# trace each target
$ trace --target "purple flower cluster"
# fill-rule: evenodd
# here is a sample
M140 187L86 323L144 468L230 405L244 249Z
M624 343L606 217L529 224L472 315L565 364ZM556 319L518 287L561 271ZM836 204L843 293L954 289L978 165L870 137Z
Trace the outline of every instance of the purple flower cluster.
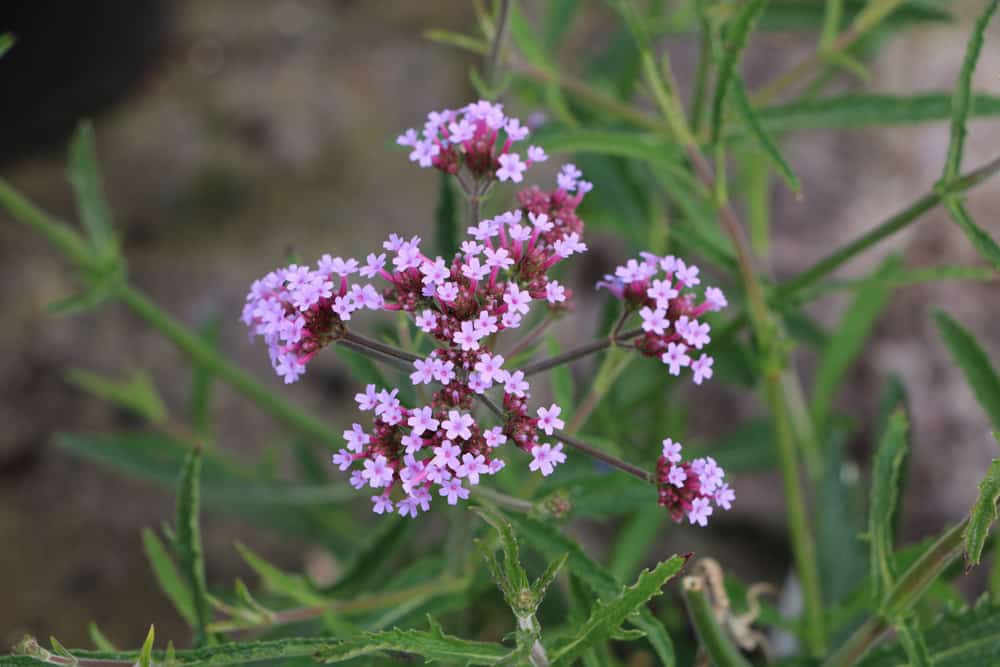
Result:
M691 368L694 383L699 384L713 376L713 358L703 352L696 360L692 355L694 350L701 351L710 341L710 325L698 320L704 313L724 309L728 304L723 292L717 287L706 287L703 300L699 303L692 289L700 284L699 269L671 255L663 257L644 252L640 259L630 259L625 265L617 267L614 275L608 275L597 284L598 288L605 288L639 314L643 335L635 341L635 347L645 355L658 357L666 364L671 375L678 376L683 368Z
M685 515L691 524L706 526L709 518L713 513L713 504L723 510L729 510L735 498L735 493L724 480L724 471L712 457L697 458L689 462L681 460L682 445L668 438L663 441L662 453L657 466L657 479L660 505L666 507L674 521L680 522Z

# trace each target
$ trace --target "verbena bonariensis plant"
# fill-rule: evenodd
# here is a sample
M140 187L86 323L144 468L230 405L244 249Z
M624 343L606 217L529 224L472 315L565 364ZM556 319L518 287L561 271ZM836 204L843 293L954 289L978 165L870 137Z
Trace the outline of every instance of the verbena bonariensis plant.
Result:
M288 383L300 380L315 355L330 346L344 358L359 382L356 402L372 421L351 417L333 427L227 361L206 332L187 329L128 281L121 243L103 196L91 131L85 124L70 147L71 176L85 233L52 219L0 180L0 209L43 235L79 269L86 291L59 308L78 311L115 298L185 352L195 370L189 424L170 413L145 374L120 382L74 370L72 382L147 419L143 432L60 435L67 450L156 481L178 477L177 519L165 542L149 529L142 539L160 586L193 631L192 650L154 650L153 630L139 651L119 651L94 627L95 652L24 640L0 665L223 665L262 661L336 661L407 653L444 664L562 665L675 664L898 665L993 665L1000 634L1000 568L995 564L987 595L973 609L960 605L951 581L995 546L988 536L1000 494L1000 462L990 464L970 514L928 542L897 549L898 514L910 438L905 386L890 378L873 428L842 414L834 400L880 313L898 286L949 279L996 281L1000 247L968 214L962 194L1000 171L1000 159L961 173L967 118L1000 114L1000 98L971 92L972 73L998 2L984 1L954 91L901 95L827 92L839 69L861 74L876 46L909 26L952 18L938 6L901 0L799 2L713 1L544 5L540 31L514 2L497 0L491 12L475 2L481 34L429 33L430 39L483 55L484 69L471 77L483 101L430 114L422 130L407 130L396 140L413 162L440 175L437 224L430 242L394 235L362 259L328 256L275 270L253 284L242 318L253 334L264 338L275 372ZM798 129L870 127L951 119L951 138L941 178L924 196L798 274L780 281L769 275L769 185L775 174L794 192L803 188L779 144ZM735 501L721 466L732 473L777 469L785 505L788 543L753 532L758 559L793 570L785 589L738 580L727 548L691 564L679 590L687 614L646 604L687 564L689 556L660 557L664 519L700 525ZM263 581L260 590L208 591L198 518L200 501L329 549L343 567L327 581L282 571L240 544L240 553ZM915 222L941 203L989 265L908 267L895 255L861 280L830 280L830 275L858 255ZM211 423L212 381L224 381L294 432L299 475L293 481L226 452L224 427ZM586 250L595 227L620 235L636 252L595 286L607 305L597 340L564 351L547 333L553 320L577 316L565 267ZM748 86L738 64L755 31L780 30L792 23L817 28L816 52L760 85ZM761 397L767 418L741 423L707 448L684 429L684 414L701 409L707 379ZM971 333L940 311L935 316L942 337L994 426L1000 430L1000 378ZM564 68L563 36L582 12L598 13L609 36ZM681 87L661 46L679 32L697 35L701 45L693 86ZM577 517L604 518L609 563L597 563L562 526ZM834 290L853 295L839 326L827 332L802 308ZM839 446L847 433L873 444L868 507L861 507L856 461ZM555 188L525 185L532 166L567 151L576 155L557 171ZM794 345L812 349L820 361L810 387L789 352ZM576 387L567 367L589 356L598 360L594 373ZM720 515L709 536L731 540L733 515ZM520 105L546 108L524 124L506 112ZM459 239L457 193L466 201L468 239ZM792 611L786 619L760 598L777 593ZM472 523L457 501L467 500L491 528ZM504 211L503 193L520 187ZM733 203L746 204L746 226ZM447 539L433 538L446 519ZM433 504L439 511L410 522ZM521 546L534 553L522 566Z

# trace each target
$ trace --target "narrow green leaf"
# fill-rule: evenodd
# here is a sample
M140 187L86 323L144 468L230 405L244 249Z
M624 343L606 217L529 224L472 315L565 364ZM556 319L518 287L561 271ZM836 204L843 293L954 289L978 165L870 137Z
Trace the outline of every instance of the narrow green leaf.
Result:
M104 651L115 651L116 649L113 645L103 633L95 622L91 621L88 625L88 635L97 650Z
M93 127L87 120L78 126L70 147L69 162L69 172L70 180L75 192L80 219L92 247L99 259L106 261L114 258L118 250L118 242L113 226L112 215L104 194L96 149L96 142Z
M325 597L315 590L302 575L287 573L268 562L256 554L243 544L237 542L235 546L244 560L260 577L266 588L274 593L286 596L303 605L321 605L329 602Z
M503 659L510 653L509 649L500 644L465 640L436 631L426 631L395 629L377 633L367 633L317 652L316 657L320 662L329 663L340 662L362 656L376 655L388 652L400 652L418 655L429 661L455 661L473 665L492 665Z
M841 318L840 324L830 337L829 343L822 351L814 383L811 409L817 424L824 424L830 412L832 403L839 387L847 372L861 351L877 320L888 303L893 288L876 277L887 275L899 265L898 257L889 257L876 271L869 289L859 291Z
M138 667L150 667L153 663L152 653L155 636L155 630L153 625L151 625L139 655L138 662Z
M1000 245L983 229L975 223L962 202L961 198L956 195L945 196L945 205L951 217L962 230L973 244L981 255L991 262L996 269L1000 271Z
M47 312L54 316L68 316L80 314L91 310L109 301L114 297L116 285L113 280L100 280L93 282L82 292L51 303L46 306Z
M1000 607L997 603L984 600L974 608L948 612L926 624L922 634L928 664L937 667L984 667L997 664L998 650L1000 643ZM858 667L905 667L919 664L901 643L894 643L874 649L858 663Z
M212 432L211 413L212 392L215 375L213 371L203 365L194 365L190 402L191 420L198 433L209 438ZM218 349L218 343L221 330L221 319L217 316L211 316L199 328L199 334L204 341L214 349Z
M967 382L995 428L1000 428L1000 378L986 353L969 331L941 310L933 313L939 331L954 361L964 373Z
M646 504L635 512L621 528L614 543L608 568L617 580L625 580L631 576L644 561L654 541L661 536L660 530L666 515L658 504Z
M511 36L519 52L530 64L543 69L549 69L549 59L540 39L521 10L518 2L510 2L509 15L509 25Z
M908 658L910 667L932 667L932 663L923 634L917 625L916 619L912 617L897 624L896 628L898 636Z
M544 572L535 581L532 585L532 593L536 600L541 601L568 559L568 554L564 554L562 558L551 561Z
M114 380L82 369L72 368L67 373L67 381L92 395L133 412L155 424L161 424L167 417L167 410L160 395L147 372L139 370L126 380Z
M972 94L971 88L973 75L983 44L985 31L998 5L998 0L990 0L977 20L970 38L951 105L951 136L942 178L946 181L953 179L959 174L966 134L966 125L970 110Z
M50 636L50 643L52 647L53 652L61 656L73 659L71 652L57 640L54 636Z
M436 227L436 245L438 253L447 259L453 257L459 248L459 222L454 187L452 183L453 177L447 173L441 172L439 176L438 199L435 211ZM473 220L471 224L479 223Z
M144 550L149 561L161 590L171 602L182 618L193 628L198 624L194 601L190 588L182 577L173 560L155 533L150 528L143 528L142 535Z
M644 160L659 168L675 173L682 172L682 155L675 144L653 134L616 130L585 128L561 129L556 128L550 129L542 128L532 136L532 140L550 152L591 153Z
M823 510L815 513L815 529L818 566L822 589L822 598L828 606L840 603L853 593L859 583L868 574L870 556L867 546L859 537L866 531L866 500L859 473L849 474L857 469L855 463L847 458L845 442L847 434L836 428L823 445L821 473L814 492L815 506Z
M580 0L553 0L547 4L548 8L544 19L542 41L545 50L549 53L555 52L559 46L564 35L571 26L573 20L581 4Z
M965 559L967 568L980 563L982 552L991 527L997 517L997 504L1000 499L1000 459L994 459L990 465L985 477L979 486L979 495L971 511L968 525L965 530L963 536Z
M489 48L489 44L482 40L471 36L441 29L431 29L423 32L423 37L429 41L448 46L454 47L474 53L485 54Z
M470 508L494 528L499 536L504 555L504 574L512 590L516 593L529 588L527 575L520 562L518 542L511 525L503 516L483 507Z
M725 100L731 81L738 75L737 66L743 51L747 44L754 21L765 5L766 0L749 0L740 7L739 13L726 28L722 40L723 56L718 68L716 84L711 111L711 141L714 145L719 140L722 126Z
M199 490L201 466L201 448L196 448L191 450L186 459L179 480L176 518L177 546L180 567L192 596L194 615L194 642L196 646L203 646L209 639L205 629L209 619L205 570L199 524L200 497Z
M506 517L525 541L550 560L567 555L566 568L580 579L600 598L609 599L615 596L620 590L620 583L606 570L591 559L576 542L569 539L554 527L531 518L513 513L504 513ZM676 660L672 641L661 622L647 609L641 609L635 617L628 619L631 624L646 633L647 639L664 667L674 667Z
M908 426L905 414L898 410L890 419L888 426L883 434L873 463L872 480L872 489L869 513L870 570L874 577L872 590L875 603L880 605L894 584L898 573L895 569L893 524L898 502L900 480L907 454L907 436Z
M945 120L951 117L953 101L949 93L938 92L909 95L898 95L874 93L850 93L818 99L805 100L760 108L756 112L765 131L782 132L811 129L851 129L919 124ZM1000 115L1000 96L976 94L971 98L970 115L974 117L991 117Z
M605 641L618 631L619 626L650 599L662 593L662 587L679 572L687 561L687 557L674 555L669 559L658 564L652 571L648 570L641 572L635 584L626 588L614 597L600 602L595 606L586 622L578 629L576 633L551 654L551 658L554 664L569 665L584 651Z
M713 608L706 593L704 580L700 577L684 577L682 588L690 619L696 630L701 645L710 658L714 667L750 667L750 664L733 644L717 622Z
M2 33L0 36L0 59L16 44L16 39L11 33Z
M782 155L777 145L761 124L747 96L741 76L734 76L732 82L732 95L745 126L747 127L761 149L785 181L789 189L796 193L801 192L801 184L797 176Z

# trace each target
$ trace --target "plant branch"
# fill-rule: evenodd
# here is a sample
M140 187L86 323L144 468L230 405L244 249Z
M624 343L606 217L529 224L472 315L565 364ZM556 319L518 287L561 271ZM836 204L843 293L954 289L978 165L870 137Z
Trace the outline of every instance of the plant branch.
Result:
M555 356L525 366L521 368L526 377L567 363L572 362L605 349L619 343L642 335L643 331L639 329L633 329L620 334L608 336L577 347Z
M496 85L496 79L501 51L506 33L510 8L511 0L500 0L500 7L499 14L493 37L491 48L486 60L486 72L487 80L491 87Z
M422 357L395 347L350 331L346 331L341 340L379 353L383 355L403 361L410 365L415 361L422 359Z
M655 483L655 475L639 467L621 460L562 431L555 431L555 438L569 446L609 465L634 476L646 482Z

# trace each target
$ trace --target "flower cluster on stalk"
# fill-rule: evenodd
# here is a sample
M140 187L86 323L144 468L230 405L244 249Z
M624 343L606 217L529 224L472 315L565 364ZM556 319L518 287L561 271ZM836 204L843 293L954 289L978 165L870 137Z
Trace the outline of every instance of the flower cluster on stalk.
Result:
M265 338L274 369L288 384L297 380L318 350L341 339L377 351L378 346L350 334L346 323L361 309L404 312L435 345L426 357L398 356L411 361L410 383L432 392L415 406L402 405L399 389L369 386L355 397L360 409L373 415L369 428L357 422L343 434L347 445L333 456L333 463L349 474L352 487L370 490L374 513L396 512L409 517L427 510L436 496L453 505L469 496L471 487L505 467L497 449L508 443L530 455L529 470L548 475L566 459L560 432L565 426L560 405L532 406L530 385L523 369L512 368L496 348L500 334L520 328L534 305L540 305L555 315L568 309L573 292L553 278L550 270L565 259L587 250L577 209L592 185L569 163L559 170L556 187L549 192L533 185L517 193L518 207L487 219L474 219L460 250L450 257L425 255L419 237L406 238L393 234L362 261L324 255L315 268L293 265L272 272L252 284L242 318L253 334ZM645 355L662 357L676 376L681 366L691 366L696 384L712 375L710 358L679 360L676 350L701 349L708 341L708 328L697 317L726 305L722 292L710 287L700 304L689 290L698 284L698 270L672 257L647 256L632 260L601 284L626 302L626 314L640 314L643 333L631 344ZM454 175L470 198L484 196L496 181L521 182L528 165L548 159L541 147L528 146L525 159L511 149L530 133L517 119L506 116L501 105L480 101L458 110L431 112L421 133L409 129L396 142L411 149L410 160ZM660 459L660 500L675 518L685 515L703 526L712 509L703 507L706 497L727 508L732 492L721 491L712 459L668 466ZM486 405L495 421L480 423L473 410Z
M724 480L724 471L711 456L683 462L681 454L682 446L667 437L662 444L662 453L658 461L656 476L659 504L666 507L675 521L680 521L686 516L691 524L707 525L708 517L713 514L713 505L727 511L735 499L735 493Z

